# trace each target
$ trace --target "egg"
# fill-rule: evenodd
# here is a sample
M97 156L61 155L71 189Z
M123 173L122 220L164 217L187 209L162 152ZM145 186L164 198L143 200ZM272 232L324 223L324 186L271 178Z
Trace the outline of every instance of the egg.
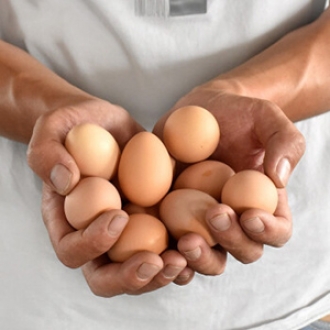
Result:
M254 208L263 210L273 214L277 206L278 200L278 195L277 190L272 180L264 174L258 171L252 170L245 170L237 173L227 180L223 188L221 197L222 203L227 204L239 214L248 209Z
M206 160L201 162L193 164L186 168L177 178L173 186L173 189L177 189L188 188L196 189L204 192L210 195L220 202L222 189L226 181L235 173L233 169L227 165L221 162L213 160Z
M111 260L115 262L123 262L138 252L149 251L160 255L168 246L168 234L165 226L160 220L148 214L143 214L131 214L128 223L117 241L112 248L108 251L108 255Z
M160 204L160 217L173 237L177 240L185 234L193 232L201 235L210 246L214 246L217 243L212 236L210 231L205 221L205 214L208 209L218 204L217 200L204 192L193 189L178 189L167 194Z
M72 191L65 197L64 206L64 211L68 222L77 230L85 228L103 212L112 209L121 209L121 199L119 193L112 183L105 179L97 177L87 177L82 179Z
M207 110L201 107L195 106L187 106L176 110L170 114L164 125L163 136L164 143L170 154L177 160L186 163L195 163L207 159L215 150L219 144L220 136L220 129L216 118Z
M126 145L122 153L118 169L118 180L121 190L126 198L131 202L140 206L148 207L157 204L165 195L171 187L173 176L173 161L161 140L154 134L150 132L140 132L132 137Z
M116 174L120 156L120 149L114 137L105 129L95 124L89 123L85 123L73 127L66 136L65 147L72 156L77 164L82 176L95 176L110 179Z

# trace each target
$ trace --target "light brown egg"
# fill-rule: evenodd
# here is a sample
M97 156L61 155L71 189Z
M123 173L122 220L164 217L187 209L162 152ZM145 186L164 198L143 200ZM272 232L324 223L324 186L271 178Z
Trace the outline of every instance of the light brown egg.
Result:
M67 220L75 229L81 229L85 228L103 212L112 209L121 209L121 199L119 194L115 187L107 180L99 177L88 177L81 180L77 185L65 198L64 209Z
M132 137L123 150L118 169L118 179L121 190L127 199L131 202L138 205L147 207L157 204L165 195L168 191L172 183L173 175L173 162L169 154L161 140L155 134L148 132L141 132Z
M159 219L147 214L132 214L127 225L118 240L112 248L108 251L108 255L113 262L123 262L138 252L147 251L153 252L160 255L168 246L168 234L165 226Z
M177 189L188 188L196 189L204 192L210 195L220 202L222 189L225 182L236 172L227 165L221 162L213 160L207 160L189 166L179 175L174 184L173 189Z
M170 153L175 159L185 163L195 163L207 159L215 150L219 144L220 136L220 129L217 120L210 112L203 108L196 106L188 106L176 110L168 117L164 125L163 136L164 143Z
M277 206L278 200L278 195L277 190L272 180L264 174L258 171L252 170L245 170L235 174L224 185L221 199L223 203L228 205L232 208L239 214L248 209L254 208L261 209L273 214Z
M209 208L218 204L218 202L212 197L204 192L193 189L179 189L170 192L163 200L160 205L160 216L165 225L174 238L177 240L184 235L191 232L200 234L210 246L214 246L216 242L212 236L205 221L205 216L206 212Z
M97 125L90 123L83 123L85 124L78 125L72 128L67 135L65 142L65 146L76 162L80 171L82 176L98 176L107 179L111 179L117 171L120 155L120 149L114 137L105 129Z

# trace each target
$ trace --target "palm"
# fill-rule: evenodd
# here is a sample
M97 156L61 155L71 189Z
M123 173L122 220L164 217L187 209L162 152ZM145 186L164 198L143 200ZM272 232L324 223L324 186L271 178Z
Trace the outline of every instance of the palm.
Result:
M200 87L181 99L175 106L173 110L186 105L197 105L205 108L211 112L216 117L219 124L221 133L220 144L212 156L212 158L219 160L228 164L236 171L248 168L258 169L262 170L262 166L265 149L263 144L258 137L254 128L256 123L252 120L255 116L255 100L253 99L238 96ZM163 124L168 114L155 126L155 133L160 134Z
M265 147L258 137L254 129L255 123L253 120L253 100L248 98L243 98L231 95L217 95L208 102L205 106L208 110L212 112L217 119L221 130L221 136L219 145L212 158L219 160L231 166L236 171L251 168L262 170Z

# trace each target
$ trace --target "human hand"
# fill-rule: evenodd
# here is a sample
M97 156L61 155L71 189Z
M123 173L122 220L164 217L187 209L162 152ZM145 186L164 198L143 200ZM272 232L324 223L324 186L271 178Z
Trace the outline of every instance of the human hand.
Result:
M279 107L268 101L240 95L240 90L219 81L212 81L206 84L196 88L185 96L156 124L154 131L158 136L162 137L164 123L171 112L178 108L189 105L195 105L203 107L210 111L216 118L220 126L221 136L219 145L211 158L224 162L237 171L245 169L254 169L264 172L273 180L278 189L279 202L274 215L255 209L251 209L238 216L228 205L220 204L209 210L206 215L206 220L213 235L219 244L221 248L211 249L200 236L193 234L186 235L178 241L178 250L187 257L188 265L200 273L209 274L220 274L224 269L226 250L243 263L252 262L260 258L263 252L263 245L282 246L290 238L292 230L292 221L285 188L292 171L304 153L305 146L304 139L294 125L285 115Z
M144 129L136 123L123 108L95 98L85 98L69 106L63 107L48 113L38 119L33 134L28 150L28 160L30 167L44 180L43 191L42 210L43 218L55 251L60 261L67 266L73 268L82 267L84 275L90 288L96 295L109 297L124 293L137 294L157 289L174 281L178 284L187 284L193 276L193 271L186 267L186 260L176 251L166 251L161 256L146 252L139 253L123 263L111 263L106 253L118 239L128 220L128 216L123 210L114 210L105 212L86 228L78 231L71 227L67 221L64 212L64 202L65 196L79 182L80 174L77 165L64 146L64 142L66 135L74 126L84 122L92 122L105 128L112 134L122 148L133 135Z
M176 251L172 250L166 251L160 256L150 252L139 252L123 263L111 263L106 253L118 239L128 220L128 216L123 210L113 210L105 212L95 220L85 229L76 231L66 222L64 211L64 197L58 194L44 183L43 192L42 215L56 253L61 262L72 269L82 266L82 271L91 290L96 296L110 297L126 293L134 295L140 294L155 290L173 282L179 285L187 284L193 277L193 271L186 267L186 260Z

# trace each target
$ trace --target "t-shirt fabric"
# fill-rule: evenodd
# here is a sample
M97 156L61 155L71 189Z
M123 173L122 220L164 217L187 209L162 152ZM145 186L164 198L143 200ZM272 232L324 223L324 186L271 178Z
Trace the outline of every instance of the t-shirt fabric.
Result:
M330 131L330 114L325 114L296 124L306 138L307 152L292 176L288 188L289 198L294 220L294 231L291 240L282 248L265 247L263 258L252 264L244 265L229 256L225 273L216 277L197 275L189 285L182 287L172 284L154 292L139 296L125 295L107 299L94 296L90 291L80 271L66 268L57 260L41 218L41 182L28 167L25 160L26 146L0 137L0 253L1 271L0 322L1 328L13 330L74 330L79 329L158 330L239 330L243 329L296 330L330 312L330 220L330 187L327 168L330 161ZM88 0L53 1L47 0L0 0L0 38L22 48L71 83L90 93L125 107L146 129L151 130L156 121L182 96L196 86L236 66L261 51L287 33L316 19L324 11L325 1L317 0L254 0L248 1L208 0L206 13L171 15L160 9L143 12L136 8L142 1Z

